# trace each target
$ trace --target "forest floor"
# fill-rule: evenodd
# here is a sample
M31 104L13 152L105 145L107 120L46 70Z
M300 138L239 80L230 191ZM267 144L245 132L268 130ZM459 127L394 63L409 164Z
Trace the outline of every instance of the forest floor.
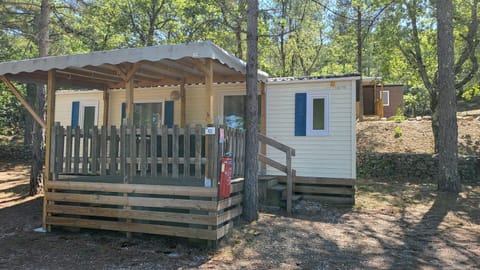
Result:
M196 245L186 240L177 238L135 234L133 238L127 239L124 234L104 231L56 229L49 233L38 233L33 230L41 226L42 196L28 197L28 168L25 164L2 162L0 168L0 269L477 269L480 265L480 186L464 186L464 191L457 197L436 193L434 184L382 179L372 180L358 179L355 207L349 208L336 208L309 201L301 201L295 208L294 214L289 216L278 208L262 208L258 221L250 224L242 223L235 227L232 234L220 242L217 250Z

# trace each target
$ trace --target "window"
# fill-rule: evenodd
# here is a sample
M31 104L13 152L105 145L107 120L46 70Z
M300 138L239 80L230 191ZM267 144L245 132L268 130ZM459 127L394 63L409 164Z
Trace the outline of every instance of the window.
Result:
M328 95L323 94L308 94L307 97L306 132L306 136L323 136L328 135L329 129L329 112Z
M295 96L295 136L325 136L329 134L329 93L296 93Z
M223 95L223 124L229 127L234 128L244 128L245 123L245 111L246 95ZM259 127L260 129L261 115L261 98L262 97L258 96L258 119Z
M174 101L168 101L146 102L141 101L134 104L134 117L133 121L136 126L155 127L161 127L161 125L166 125L169 127L173 127L174 123ZM122 123L126 116L126 103L122 103L121 111L121 115Z
M157 102L153 103L134 103L134 122L135 126L156 127L160 127L162 123L163 109L162 102Z
M389 106L389 92L387 89L386 91L382 91L382 94L383 106Z
M98 101L74 101L72 103L71 126L74 128L78 126L82 129L89 130L98 124Z

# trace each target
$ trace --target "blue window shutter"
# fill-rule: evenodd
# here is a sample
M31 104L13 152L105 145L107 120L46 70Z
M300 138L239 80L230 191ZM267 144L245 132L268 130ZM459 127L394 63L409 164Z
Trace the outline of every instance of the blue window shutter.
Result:
M295 96L295 136L306 136L306 109L307 97L306 93L296 93Z
M174 101L165 101L165 107L164 124L166 125L170 128L171 127L173 127L174 121Z
M126 104L124 101L121 105L121 120L122 120L121 122L123 123L123 119L127 118L126 117Z
M71 126L72 128L76 128L78 126L79 122L79 116L80 102L76 101L73 101L72 104L71 122Z

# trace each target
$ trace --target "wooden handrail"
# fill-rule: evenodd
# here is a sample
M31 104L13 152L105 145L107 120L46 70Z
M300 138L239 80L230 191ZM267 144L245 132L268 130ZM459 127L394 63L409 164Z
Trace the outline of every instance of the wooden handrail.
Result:
M295 157L295 149L288 146L275 140L260 133L257 133L257 137L259 141L260 142L271 146L285 153L291 152L293 157L294 155Z
M280 142L272 138L266 136L262 134L258 133L257 136L259 142L268 145L285 153L286 155L286 161L284 165L266 156L262 153L258 153L258 160L286 174L287 182L287 212L291 214L292 208L293 186L294 179L296 175L296 171L292 167L292 156L295 156L295 149Z

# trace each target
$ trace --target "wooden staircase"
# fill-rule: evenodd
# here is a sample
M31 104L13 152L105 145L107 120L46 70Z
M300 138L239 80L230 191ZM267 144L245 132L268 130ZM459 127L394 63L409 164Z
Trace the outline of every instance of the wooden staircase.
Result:
M287 186L279 182L278 178L274 176L259 176L259 203L269 206L277 206L285 208L287 207ZM297 194L292 194L291 202L292 200L292 206L296 202L303 198L302 196Z
M281 190L281 189L277 187L277 192L280 192L282 195L285 191L286 203L286 209L288 213L292 213L293 189L293 185L296 174L296 171L292 167L292 157L295 156L295 149L288 146L262 134L258 133L257 136L258 140L261 145L260 149L262 149L260 153L258 153L258 161L264 164L272 167L281 172L286 174L286 185L285 190ZM265 150L267 145L285 153L285 164L276 161L266 156ZM278 186L278 180L277 183Z

